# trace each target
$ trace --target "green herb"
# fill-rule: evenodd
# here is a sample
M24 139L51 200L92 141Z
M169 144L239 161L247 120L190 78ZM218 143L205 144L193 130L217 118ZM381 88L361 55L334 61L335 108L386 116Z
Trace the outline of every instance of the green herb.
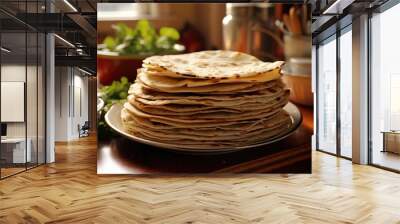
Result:
M131 84L126 77L122 77L119 81L113 81L111 85L102 87L99 91L100 95L103 100L105 105L102 109L100 118L98 124L98 138L102 140L106 139L110 139L112 137L116 134L109 128L104 119L104 115L106 114L113 104L117 103L121 103L125 101L128 95L128 91Z
M175 53L179 51L177 47L177 42L180 37L179 32L175 28L169 27L161 27L158 33L152 25L146 20L141 20L137 22L137 23L135 28L128 27L126 24L121 23L113 26L115 33L114 37L109 36L104 39L103 44L103 50L120 53L118 54L122 55L159 54L171 53Z

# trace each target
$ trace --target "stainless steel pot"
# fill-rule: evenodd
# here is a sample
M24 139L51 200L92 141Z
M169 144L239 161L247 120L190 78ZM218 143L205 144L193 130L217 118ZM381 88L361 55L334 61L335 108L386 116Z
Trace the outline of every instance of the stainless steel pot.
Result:
M228 3L226 6L226 15L223 19L223 32L224 48L227 50L232 50L239 51L251 54L263 60L272 61L283 59L283 44L277 28L274 23L275 20L274 15L274 7L272 4L264 3Z

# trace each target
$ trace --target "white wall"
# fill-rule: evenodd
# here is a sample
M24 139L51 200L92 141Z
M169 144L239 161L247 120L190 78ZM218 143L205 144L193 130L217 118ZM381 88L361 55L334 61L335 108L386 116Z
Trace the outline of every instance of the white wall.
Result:
M32 161L36 162L36 158L38 158L40 163L44 162L44 122L44 100L43 75L40 65L37 72L37 67L28 65L27 67L23 64L13 63L15 64L3 64L1 67L1 81L22 82L26 83L26 108L21 108L26 111L27 119L23 122L6 122L7 126L7 138L25 138L25 132L30 143L30 147L32 151ZM7 108L1 108L1 110L7 110ZM36 155L38 149L39 156Z
M83 125L85 121L88 121L88 78L82 75L85 75L75 68L67 67L56 67L56 80L55 84L56 88L55 93L55 122L56 128L55 137L55 141L70 141L79 138L78 125ZM81 106L81 114L79 106Z
M26 68L24 63L24 65L12 64L6 64L1 66L1 81L12 81L25 82ZM23 122L7 122L7 137L25 137L25 123ZM28 72L34 68L32 66L28 66ZM33 96L33 93L29 94L30 93L26 94L29 96ZM35 95L36 97L36 93L35 91ZM29 118L28 116L28 120L30 120ZM4 109L3 107L2 110Z
M77 69L76 71L75 69L74 81L73 86L74 84L74 90L73 94L75 94L73 97L75 102L73 103L75 104L74 109L75 110L74 117L72 125L73 128L72 131L74 137L78 137L79 133L77 128L78 124L83 125L85 121L88 121L88 78L83 76L81 72L79 72L77 76L76 73ZM80 90L80 93L76 92Z
M69 71L67 67L56 67L55 70L55 114L54 112L55 120L55 141L68 141L68 107L69 107L68 103L69 97L68 98L69 89L68 91L69 82L68 71Z
M25 82L25 65L11 64L7 65L2 65L1 68L1 80L4 81L18 81ZM25 137L25 123L23 122L14 122L10 123L7 123L7 137L13 138L14 137Z

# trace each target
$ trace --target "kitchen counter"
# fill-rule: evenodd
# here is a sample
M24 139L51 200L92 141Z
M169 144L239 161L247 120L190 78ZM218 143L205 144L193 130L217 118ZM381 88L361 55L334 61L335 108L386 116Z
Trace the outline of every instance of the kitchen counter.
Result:
M313 123L312 108L300 107L303 117L303 121L301 127L293 134L287 138L272 144L251 149L226 154L208 155L195 155L183 154L156 148L131 141L122 137L106 142L99 142L98 149L98 161L97 168L98 174L137 174L200 173L311 173L311 139L313 127Z

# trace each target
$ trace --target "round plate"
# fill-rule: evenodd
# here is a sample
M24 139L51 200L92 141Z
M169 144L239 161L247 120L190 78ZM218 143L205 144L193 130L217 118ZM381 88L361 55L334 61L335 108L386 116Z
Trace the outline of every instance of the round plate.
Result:
M234 147L213 149L209 148L208 149L200 148L196 149L190 148L186 148L179 145L171 144L145 139L134 135L126 131L125 130L121 121L121 109L124 107L120 104L116 104L112 106L105 116L105 120L108 125L115 131L121 135L137 142L161 148L187 153L196 154L214 154L227 153L247 149L265 145L281 140L287 137L293 133L300 125L302 120L302 116L298 108L292 103L288 103L284 108L284 109L290 116L292 120L292 124L290 128L285 132L279 135L272 138L265 139L248 145Z

